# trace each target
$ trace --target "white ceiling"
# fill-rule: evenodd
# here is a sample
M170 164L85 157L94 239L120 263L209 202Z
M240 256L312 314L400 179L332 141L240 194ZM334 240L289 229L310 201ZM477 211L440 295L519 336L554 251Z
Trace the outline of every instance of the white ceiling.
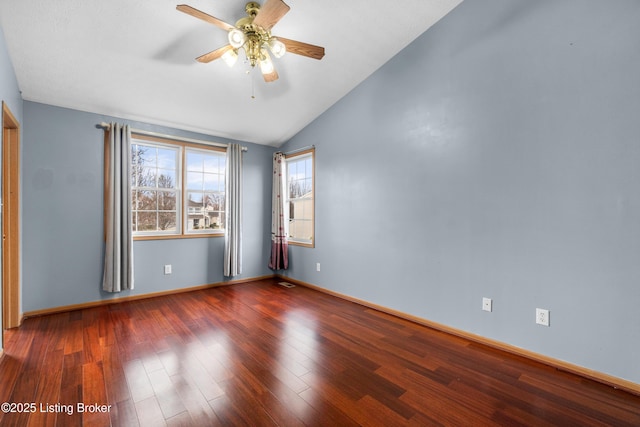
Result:
M247 75L248 67L240 61L230 70L221 59L204 65L193 59L226 44L226 32L217 27L176 10L176 4L185 3L231 24L245 15L245 0L0 0L0 20L23 98L27 100L267 145L279 146L307 125L463 0L349 0L285 0L291 9L271 31L275 35L325 47L326 55L321 61L289 53L274 62L281 79L271 83L264 83L258 69Z

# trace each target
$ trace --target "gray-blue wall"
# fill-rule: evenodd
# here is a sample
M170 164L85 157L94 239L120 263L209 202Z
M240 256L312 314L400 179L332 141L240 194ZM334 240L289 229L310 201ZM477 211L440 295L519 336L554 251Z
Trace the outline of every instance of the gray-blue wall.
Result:
M2 27L0 27L0 101L4 101L7 105L16 119L20 122L22 121L22 99L17 80L7 48Z
M23 103L17 80L7 48L2 27L0 27L0 101L5 102L8 107L16 119L22 123ZM2 317L0 315L0 331L3 331ZM2 286L0 286L0 298L2 295ZM2 349L2 343L0 339L0 349ZM1 140L3 135L0 135ZM2 300L0 299L0 305ZM1 247L0 252L1 255Z
M470 0L463 3L285 145L284 151L314 144L316 149L316 248L291 247L291 277L345 294L605 373L640 383L640 130L640 2L633 0L599 1L517 0ZM536 307L550 309L551 327L543 327L534 323ZM494 312L481 312L481 297L494 298ZM315 270L316 261L321 263L321 273Z
M23 308L25 312L120 297L185 288L224 281L223 272L223 237L134 242L135 289L117 294L101 292L103 244L103 131L95 126L101 122L117 121L131 124L134 128L185 137L226 142L231 141L182 131L26 101L24 105L23 180L23 261L24 265L23 294ZM264 213L270 211L271 155L273 148L243 142L249 149L244 155L244 171L243 274L235 279L256 277L272 274L267 265L270 234L270 218ZM163 275L164 264L172 264L173 275Z

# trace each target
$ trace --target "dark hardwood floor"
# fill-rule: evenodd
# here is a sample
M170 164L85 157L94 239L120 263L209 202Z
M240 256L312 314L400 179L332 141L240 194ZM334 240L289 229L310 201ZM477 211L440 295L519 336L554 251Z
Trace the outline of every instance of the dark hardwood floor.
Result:
M203 426L212 425L280 426L316 425L321 426L421 426L548 425L571 426L640 426L640 397L525 359L458 338L303 287L287 289L267 280L26 319L21 328L6 332L5 354L0 364L0 402L6 402L0 415L0 426L27 425Z

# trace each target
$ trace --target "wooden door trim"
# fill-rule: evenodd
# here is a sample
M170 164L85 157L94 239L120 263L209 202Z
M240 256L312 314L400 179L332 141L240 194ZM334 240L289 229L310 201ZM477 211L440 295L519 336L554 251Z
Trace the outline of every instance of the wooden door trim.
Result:
M2 107L2 192L3 212L2 231L3 243L2 252L2 296L3 328L7 329L19 326L22 320L20 312L20 283L19 206L20 125L4 101Z

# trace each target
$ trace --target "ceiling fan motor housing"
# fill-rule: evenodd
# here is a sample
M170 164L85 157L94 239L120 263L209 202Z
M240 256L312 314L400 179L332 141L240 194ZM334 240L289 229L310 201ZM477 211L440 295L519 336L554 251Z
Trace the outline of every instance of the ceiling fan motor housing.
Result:
M270 32L260 26L253 24L254 19L260 10L260 5L255 2L248 2L245 7L247 15L236 22L236 28L237 28L244 32L246 41L243 46L245 49L246 55L252 67L256 65L259 60L265 59L261 51L268 43L271 38Z
M260 9L260 5L258 3L254 2L248 2L245 7L245 10L248 15L252 17L255 17L258 13Z

